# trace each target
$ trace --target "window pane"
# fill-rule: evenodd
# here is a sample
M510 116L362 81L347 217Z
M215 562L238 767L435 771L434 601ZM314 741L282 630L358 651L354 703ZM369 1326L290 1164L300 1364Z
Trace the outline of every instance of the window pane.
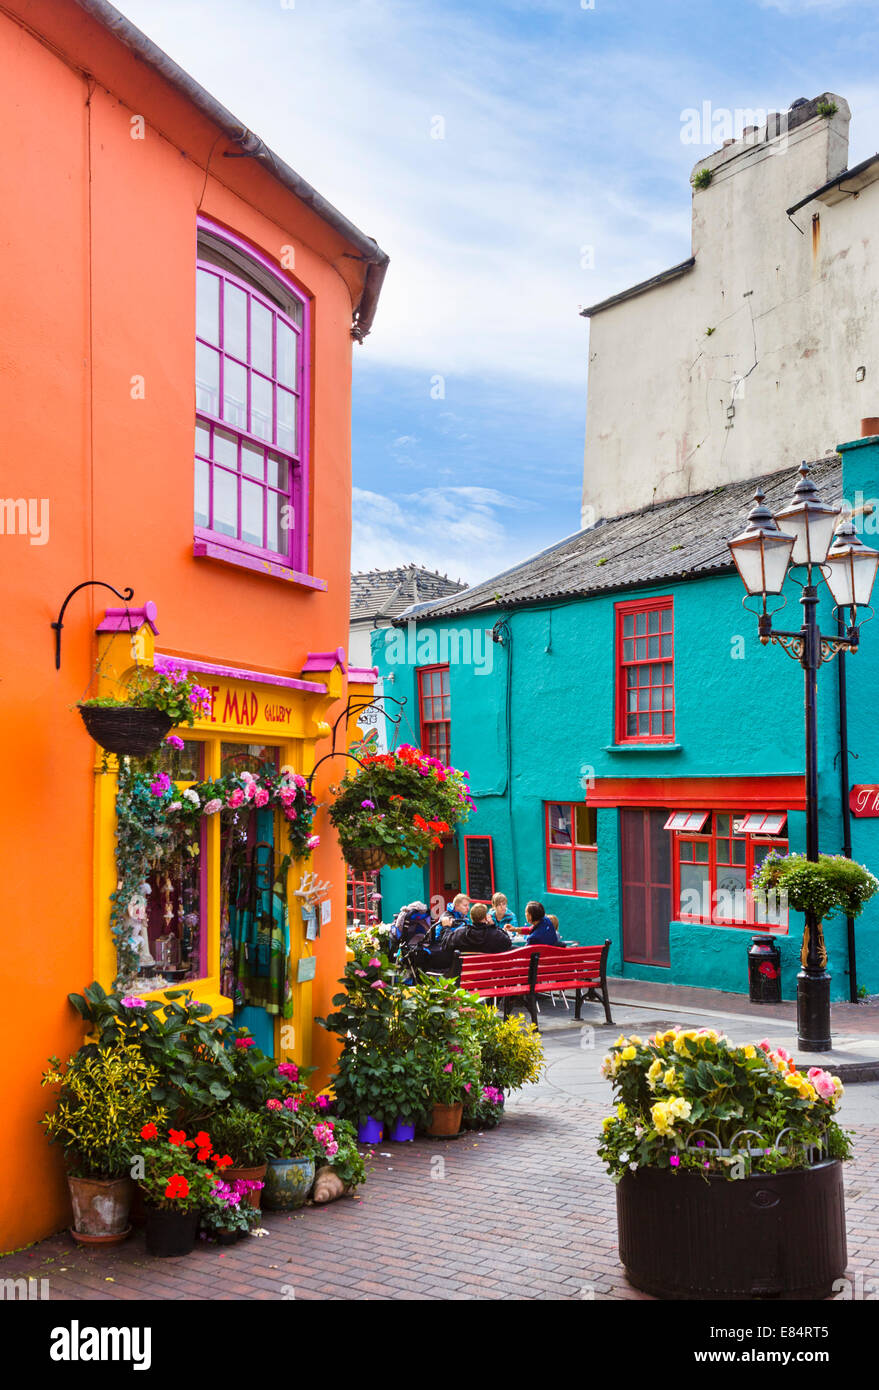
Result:
M660 639L660 650L659 654L664 657L671 657L673 653L672 650L672 644L673 640L671 635L662 635Z
M549 819L550 833L550 843L571 845L571 830L570 809L567 805L554 803L550 807Z
M673 624L673 616L671 608L665 608L661 614L661 631L664 633L671 633Z
M576 862L575 866L576 872L576 888L578 892L587 893L597 893L597 853L590 851L577 851L575 855Z
M625 661L632 661L634 658L634 640L626 640L623 644L623 657Z
M595 809L577 803L575 807L575 827L576 833L575 838L577 845L596 845L596 835L597 813Z
M648 640L648 656L652 658L660 656L660 638L657 636L651 636Z
M695 842L694 847L694 858L697 863L708 863L709 859L709 845L704 842Z
M650 696L650 692L648 688L641 688L638 693L638 708L641 710L647 710Z
M552 887L565 891L573 891L573 871L572 856L570 852L565 850L549 849L549 882Z
M268 455L268 480L269 484L282 490L287 491L289 487L288 461L271 452Z
M648 714L638 714L638 732L641 734L649 734L649 720L650 718Z
M221 776L248 771L257 776L276 771L280 765L279 756L280 749L272 745L250 744L238 744L224 741L221 745Z
M746 921L746 873L744 869L727 869L718 873L715 915L723 920Z
M195 489L194 524L205 528L209 527L209 464L197 458L195 464Z
M730 832L730 819L729 815L723 814L716 814L714 818L714 827L716 836L729 836Z
M277 320L277 380L290 387L296 387L296 336L292 330L280 320Z
M247 373L244 367L227 357L224 360L224 396L223 417L231 423L241 428L246 428L246 407Z
M212 415L218 415L219 387L219 353L199 342L196 346L196 407Z
M744 865L746 861L746 846L744 840L734 839L732 842L732 851L733 863L737 865Z
M215 467L213 482L213 530L231 536L237 536L238 527L237 504L237 477L223 470Z
M197 336L215 344L218 343L219 307L219 280L217 276L199 268L197 272Z
M681 860L693 861L694 857L694 845L692 841L681 840L679 848Z
M637 715L627 715L627 734L633 734L637 732Z
M634 633L634 616L630 614L623 617L623 633L624 637L631 637Z
M689 916L702 917L706 910L710 913L710 886L707 868L682 863L680 867L680 912Z
M272 401L273 387L270 381L255 373L251 373L251 432L258 437L271 441L272 437Z
M166 773L174 781L196 781L201 779L203 762L202 757L204 744L197 740L183 739L184 746L181 751L165 743L158 754L158 770Z
M232 434L217 427L214 431L213 455L214 460L233 469L237 469L238 455L237 438Z
M271 376L273 369L272 350L272 326L273 314L256 299L251 299L251 365Z
M648 657L647 648L648 638L636 638L635 645L635 655L638 660L644 660Z
M651 715L651 734L657 736L662 734L662 715Z
M255 478L263 479L264 457L264 451L260 448L242 440L242 473Z
M653 687L650 692L650 706L652 710L659 710L662 706L663 687Z
M718 866L724 866L729 865L730 861L729 856L729 840L718 840L716 848L716 858Z
M663 694L662 704L664 709L669 710L673 708L673 687L667 685L662 688L662 696Z
M297 447L295 413L296 397L279 387L277 394L278 424L277 444L295 454Z
M242 481L242 528L241 539L260 548L264 548L263 525L263 490L258 484L247 481Z
M658 634L660 630L660 613L657 609L648 613L648 632L651 634Z
M205 458L210 458L210 428L198 420L196 424L195 449L195 453Z
M266 548L287 555L289 548L288 539L293 523L292 509L287 498L280 494L269 492L267 496L267 529Z
M663 735L673 735L673 715L663 715Z
M244 361L247 361L247 339L246 330L247 296L244 291L227 281L224 287L224 351Z
M636 616L636 634L646 634L646 619L647 615L644 613L638 613Z

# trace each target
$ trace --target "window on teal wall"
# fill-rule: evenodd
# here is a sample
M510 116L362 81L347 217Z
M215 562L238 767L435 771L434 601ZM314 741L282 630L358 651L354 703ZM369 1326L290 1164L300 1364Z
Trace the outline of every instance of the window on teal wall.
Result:
M597 813L594 809L578 803L547 803L545 808L546 882L548 891L590 897L598 897L597 872Z
M448 665L424 667L418 670L419 711L422 749L431 756L438 758L445 765L450 765L450 723L451 719L449 669Z
M674 899L679 920L717 925L786 930L788 925L787 913L780 904L769 903L766 910L755 902L750 887L755 872L770 852L787 853L787 814L780 812L749 811L745 813L723 812L675 812L665 826L672 832L674 843ZM682 829L672 822L682 822L691 828ZM701 833L694 832L701 820Z
M673 598L667 597L628 601L616 605L616 742L671 742L674 738L674 707Z

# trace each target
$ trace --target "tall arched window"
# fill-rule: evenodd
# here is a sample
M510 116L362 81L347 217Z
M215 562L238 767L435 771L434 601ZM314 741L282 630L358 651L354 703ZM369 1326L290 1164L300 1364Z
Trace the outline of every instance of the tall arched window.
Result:
M247 555L284 562L299 572L307 568L305 395L307 340L305 331L307 303L284 282L272 276L267 264L248 257L239 244L227 244L212 236L200 236L197 272L195 498L194 516L195 534Z

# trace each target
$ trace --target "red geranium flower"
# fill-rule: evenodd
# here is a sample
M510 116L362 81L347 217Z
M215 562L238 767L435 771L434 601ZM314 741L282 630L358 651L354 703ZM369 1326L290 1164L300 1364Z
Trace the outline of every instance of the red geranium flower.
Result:
M140 1137L146 1140L157 1138L158 1132L157 1128L154 1123L150 1122L143 1126L140 1133Z
M209 1135L203 1131L199 1131L195 1137L195 1144L200 1148L211 1148L211 1140Z
M165 1196L170 1199L185 1198L189 1195L189 1185L187 1180L182 1175L176 1174L171 1176L165 1190Z
M180 1146L186 1143L186 1132L181 1130L169 1129L169 1142L175 1146Z
M222 1169L231 1166L233 1163L233 1159L228 1155L216 1156L214 1162L215 1167Z
M205 1147L197 1150L196 1156L198 1161L204 1162L211 1158L211 1147Z

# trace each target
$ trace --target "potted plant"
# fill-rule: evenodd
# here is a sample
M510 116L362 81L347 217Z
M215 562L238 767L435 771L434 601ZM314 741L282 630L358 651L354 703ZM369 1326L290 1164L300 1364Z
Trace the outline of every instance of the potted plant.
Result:
M841 1161L850 1156L849 1139L833 1117L842 1089L840 1081L816 1066L803 1073L783 1049L772 1050L768 1041L738 1046L712 1029L682 1031L675 1027L646 1040L621 1037L605 1060L604 1072L612 1081L618 1102L615 1114L604 1120L599 1152L616 1184L620 1256L631 1284L657 1297L694 1299L827 1298L845 1270L847 1259Z
M468 1129L487 1129L496 1127L504 1117L505 1093L539 1080L543 1065L543 1051L540 1033L521 1013L512 1014L505 1020L495 1009L482 1006L473 1017L474 1030L480 1046L479 1085L466 1094L462 1126Z
M84 724L91 737L108 753L137 757L147 756L155 752L173 727L182 724L193 725L196 718L210 714L211 694L182 667L169 665L160 670L138 666L125 685L123 698L101 696L79 702L78 706Z
M217 1151L230 1156L232 1161L225 1173L225 1181L234 1188L236 1183L248 1184L246 1191L248 1206L259 1210L267 1165L268 1136L264 1110L249 1110L244 1105L236 1103L217 1110L210 1118L210 1132Z
M225 1179L215 1179L208 1203L201 1213L201 1227L206 1236L215 1240L218 1244L229 1245L249 1234L259 1219L258 1209L247 1200L254 1185L261 1188L263 1183L252 1184L248 1181L228 1181L229 1169Z
M209 1205L216 1176L231 1165L230 1156L214 1154L210 1136L202 1130L187 1138L186 1131L169 1128L163 1136L155 1122L149 1122L141 1129L143 1173L139 1180L146 1202L146 1246L149 1253L162 1257L185 1255L194 1247L201 1211Z
M393 753L366 756L357 770L346 774L328 814L337 830L346 862L362 874L388 865L397 868L426 863L431 851L452 834L455 825L466 820L473 806L466 775L409 745L403 745Z
M73 1214L72 1237L77 1243L110 1245L123 1241L130 1231L129 1217L133 1186L130 1176L133 1158L139 1147L139 1134L148 1114L164 1121L164 1110L157 1111L149 1093L160 1075L135 1046L81 1047L62 1072L57 1058L49 1058L49 1069L43 1074L42 1085L61 1085L56 1107L41 1120L52 1143L58 1143L64 1151Z
M265 1206L271 1210L293 1210L305 1205L315 1178L315 1156L317 1152L325 1153L325 1146L314 1133L317 1122L308 1102L295 1097L288 1097L283 1101L273 1097L266 1102L267 1164L264 1198Z
M478 1051L469 1040L460 1042L437 1043L431 1048L427 1065L427 1082L430 1100L431 1113L427 1133L432 1136L450 1138L460 1133L465 1100L478 1084Z

